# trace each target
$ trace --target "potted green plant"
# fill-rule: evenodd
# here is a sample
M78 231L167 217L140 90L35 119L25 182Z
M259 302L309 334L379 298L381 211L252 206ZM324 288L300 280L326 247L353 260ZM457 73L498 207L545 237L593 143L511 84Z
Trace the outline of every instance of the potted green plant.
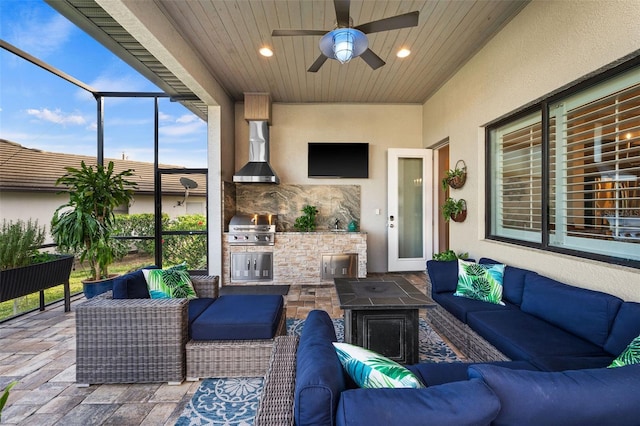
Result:
M446 191L448 186L455 189L458 189L463 187L466 181L466 166L463 160L459 160L456 164L454 168L446 171L444 176L442 180L442 187L443 191ZM462 163L461 167L457 166Z
M445 220L446 221L452 220L456 222L463 222L466 218L467 213L466 202L464 199L456 200L450 197L448 197L440 209Z
M434 259L432 260L441 261L448 261L460 259L465 259L469 258L469 254L467 252L461 253L456 254L454 250L448 250L440 253L434 253L432 257Z
M108 266L116 259L119 243L111 237L115 221L114 209L121 205L128 204L133 197L136 183L127 179L135 170L129 169L116 173L114 169L114 164L111 160L107 165L88 166L82 161L80 168L66 167L66 173L56 181L56 185L66 186L70 201L57 208L51 222L51 233L59 248L80 254L80 262L88 261L90 274L87 280L83 281L85 294L89 298L111 289L112 282L98 283L102 280L109 279Z
M9 221L3 220L0 230L0 302L11 300L56 286L65 284L65 309L70 310L68 295L69 278L73 264L73 256L42 253L38 249L44 244L45 234L45 227L38 225L38 221ZM44 310L44 298L41 298L40 310Z
M294 223L294 228L299 231L308 232L314 231L316 228L316 218L318 211L316 207L309 205L305 205L301 211L305 214L297 218Z

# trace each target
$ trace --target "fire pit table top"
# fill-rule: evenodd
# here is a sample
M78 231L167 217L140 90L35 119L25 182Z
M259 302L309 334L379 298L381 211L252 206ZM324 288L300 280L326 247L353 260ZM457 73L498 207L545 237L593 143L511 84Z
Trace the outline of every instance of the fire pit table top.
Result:
M336 278L334 281L341 309L377 309L400 308L426 308L435 306L434 302L403 277L386 277L383 279L377 278L373 279L343 278Z

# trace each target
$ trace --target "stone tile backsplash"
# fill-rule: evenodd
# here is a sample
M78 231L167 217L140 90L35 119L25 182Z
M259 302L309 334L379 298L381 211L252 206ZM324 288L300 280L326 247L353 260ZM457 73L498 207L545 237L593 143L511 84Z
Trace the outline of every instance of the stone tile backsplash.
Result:
M339 219L339 229L346 229L350 222L354 220L360 225L361 199L361 189L359 185L295 185L239 184L225 184L224 188L225 198L225 226L228 225L233 209L229 204L234 204L236 214L278 214L277 232L295 231L293 226L295 219L303 214L301 211L304 205L314 205L319 211L316 223L318 231L334 229L335 219Z

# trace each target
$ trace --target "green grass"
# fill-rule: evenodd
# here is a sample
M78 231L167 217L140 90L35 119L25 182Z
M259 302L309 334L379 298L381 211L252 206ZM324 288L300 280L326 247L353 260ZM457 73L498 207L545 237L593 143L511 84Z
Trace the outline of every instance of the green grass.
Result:
M26 296L12 300L0 303L0 321L4 320L11 317L34 309L39 308L39 291ZM109 269L109 274L122 274L154 263L153 257L143 257L135 255L129 255L119 262L111 265ZM84 265L76 264L70 275L70 286L71 294L81 293L83 289L82 280L87 278L89 274ZM62 285L45 290L45 302L46 304L56 301L62 300L64 295L64 286Z

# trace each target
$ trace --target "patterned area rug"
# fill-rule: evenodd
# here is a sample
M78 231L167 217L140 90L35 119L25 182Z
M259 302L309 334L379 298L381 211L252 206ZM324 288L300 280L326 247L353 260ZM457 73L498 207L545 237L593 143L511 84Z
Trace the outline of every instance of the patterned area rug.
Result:
M252 425L258 405L263 383L263 378L210 378L202 381L200 386L176 423L177 426L213 425L234 426L248 426ZM419 351L421 362L453 362L458 360L455 354L427 324L421 317L419 325L419 338L420 342ZM287 326L288 334L300 334L304 325L304 320L292 319L287 319ZM334 325L339 342L343 341L344 331L344 324L342 319L333 319Z

